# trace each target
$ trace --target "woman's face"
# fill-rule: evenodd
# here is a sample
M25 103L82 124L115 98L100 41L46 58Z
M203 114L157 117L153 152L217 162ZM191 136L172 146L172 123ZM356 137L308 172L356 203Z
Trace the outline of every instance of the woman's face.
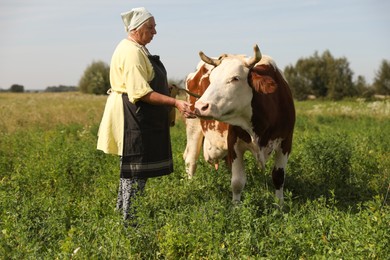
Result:
M137 29L135 33L137 38L137 42L142 45L146 45L146 44L150 43L153 38L153 36L157 33L155 27L156 27L156 23L155 22L154 17L151 17L142 25Z

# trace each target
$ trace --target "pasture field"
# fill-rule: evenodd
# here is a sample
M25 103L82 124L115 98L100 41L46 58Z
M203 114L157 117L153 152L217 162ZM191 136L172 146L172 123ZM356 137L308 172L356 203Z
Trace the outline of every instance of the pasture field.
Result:
M119 157L104 154L96 150L97 131L107 97L72 93L26 93L20 94L0 93L0 259L389 259L390 253L390 119L390 100L370 102L352 100L339 102L323 101L296 102L297 117L292 154L288 163L285 187L285 205L281 209L276 204L270 173L271 164L267 164L267 172L260 171L249 153L245 156L248 180L240 206L231 203L230 173L223 163L217 172L201 159L196 175L191 181L186 178L182 156L186 142L184 121L180 117L171 131L175 165L175 172L168 176L148 180L144 195L137 200L139 228L124 228L120 215L115 210L119 172Z

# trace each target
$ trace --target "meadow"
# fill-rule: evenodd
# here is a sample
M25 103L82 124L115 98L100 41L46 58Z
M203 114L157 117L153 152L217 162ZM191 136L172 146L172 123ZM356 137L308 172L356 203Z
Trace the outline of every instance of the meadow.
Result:
M245 157L248 180L240 206L231 203L230 174L225 164L217 171L201 159L196 174L191 181L186 178L182 156L186 141L184 120L178 115L177 124L171 130L175 169L171 175L149 180L144 194L136 201L138 228L124 227L121 216L115 210L119 172L119 158L96 150L97 132L107 96L96 96L77 93L0 93L0 259L389 259L390 249L390 112L390 100L375 101L351 100L337 102L327 101L314 101L296 102L297 120L294 135L293 151L288 164L285 186L285 204L281 209L276 202L270 174L271 162L267 163L266 171L260 171L249 153Z

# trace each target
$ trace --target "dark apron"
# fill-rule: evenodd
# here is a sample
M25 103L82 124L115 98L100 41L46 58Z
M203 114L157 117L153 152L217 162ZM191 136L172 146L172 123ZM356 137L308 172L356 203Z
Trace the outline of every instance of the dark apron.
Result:
M123 155L121 161L121 178L144 178L155 177L169 174L173 172L173 166L170 136L169 116L170 106L152 105L138 100L135 105L129 101L127 94L122 94L124 110L124 140ZM156 92L169 96L169 92L167 80L167 74L165 68L160 60L159 56L151 55L148 57L153 67L155 75L153 79L150 83L151 88Z

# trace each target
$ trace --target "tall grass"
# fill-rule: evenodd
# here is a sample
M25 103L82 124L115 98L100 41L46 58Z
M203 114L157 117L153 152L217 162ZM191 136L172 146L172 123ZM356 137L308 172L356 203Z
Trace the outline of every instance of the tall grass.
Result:
M77 94L0 94L1 118L0 145L0 256L4 259L244 259L386 259L390 255L389 242L390 213L389 198L385 199L390 181L390 126L387 101L376 103L354 102L297 102L297 120L293 150L288 166L284 207L280 209L275 201L271 179L268 173L260 171L250 155L246 155L248 178L241 206L231 204L230 173L224 164L216 171L201 159L195 178L190 181L186 178L182 156L185 145L185 125L181 118L172 130L175 172L168 176L148 180L144 195L137 200L139 228L124 228L120 215L115 210L116 191L119 180L119 158L96 151L96 135L106 97Z
M12 133L12 132L26 128L27 131L32 128L38 128L45 130L61 125L73 124L88 125L92 125L97 123L103 113L106 96L101 96L85 95L78 92L65 93L0 93L0 132Z

